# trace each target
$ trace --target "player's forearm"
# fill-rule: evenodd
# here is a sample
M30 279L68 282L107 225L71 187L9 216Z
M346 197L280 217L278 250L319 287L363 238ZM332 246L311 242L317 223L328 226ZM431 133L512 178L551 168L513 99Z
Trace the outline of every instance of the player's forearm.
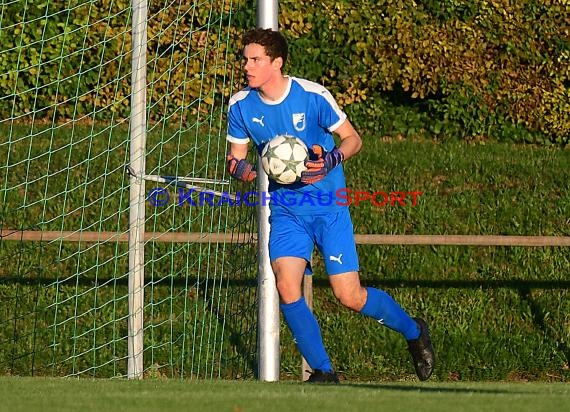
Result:
M244 159L247 157L248 149L248 144L230 143L230 154L238 160Z
M357 133L353 133L343 139L340 144L338 148L342 153L345 161L356 154L361 150L362 145L362 141L360 137Z
M242 144L230 143L230 151L226 157L227 167L231 176L237 179L247 182L253 181L256 177L256 172L253 166L245 159L247 155L247 144Z
M349 120L347 118L334 132L340 137L340 144L338 149L342 154L345 161L359 152L362 146L362 141L358 133L354 128Z

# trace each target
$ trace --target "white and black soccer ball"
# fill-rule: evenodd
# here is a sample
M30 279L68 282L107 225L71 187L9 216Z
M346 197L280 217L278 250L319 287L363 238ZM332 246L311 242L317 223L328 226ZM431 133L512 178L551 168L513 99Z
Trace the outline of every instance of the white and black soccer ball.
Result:
M308 150L305 144L298 138L288 135L279 135L270 140L263 149L261 155L263 168L271 179L281 184L291 184L300 180L301 174L306 168L304 163L308 156Z

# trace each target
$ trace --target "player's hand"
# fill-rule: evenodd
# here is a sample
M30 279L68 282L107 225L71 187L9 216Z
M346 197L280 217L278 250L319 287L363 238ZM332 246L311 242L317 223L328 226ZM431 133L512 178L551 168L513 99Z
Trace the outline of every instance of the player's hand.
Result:
M245 182L249 182L253 181L256 177L256 172L251 164L247 160L243 159L238 160L230 152L227 156L227 164L228 170L231 176L237 179Z
M312 149L314 156L305 161L306 170L301 173L301 182L307 184L313 184L323 179L330 171L344 160L344 156L342 152L335 147L334 149L329 152L325 152L322 146L313 144Z

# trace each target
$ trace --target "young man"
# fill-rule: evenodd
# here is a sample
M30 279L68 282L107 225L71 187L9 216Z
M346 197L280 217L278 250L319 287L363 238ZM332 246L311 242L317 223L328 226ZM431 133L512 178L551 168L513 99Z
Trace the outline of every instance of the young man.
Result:
M282 70L288 54L287 42L280 33L269 29L254 29L243 36L243 61L248 87L232 96L229 103L227 140L231 143L227 159L228 169L232 177L245 181L252 181L257 176L253 166L247 162L248 143L251 139L259 153L274 136L286 134L298 137L310 148L311 157L299 183L284 186L270 180L270 225L269 253L280 299L280 308L299 350L313 370L307 382L339 382L321 338L320 327L302 295L302 281L305 273L311 273L310 261L315 244L322 255L334 295L345 307L377 320L382 324L402 334L407 341L417 375L421 381L428 379L432 373L435 358L426 323L421 318L412 318L386 293L380 289L362 287L359 278L359 266L351 219L347 207L334 202L323 202L319 195L335 193L339 189L346 187L342 163L360 151L362 144L361 138L329 92L322 86L306 80L282 75ZM287 192L287 202L275 201L283 190ZM340 140L339 148L335 147L333 131Z

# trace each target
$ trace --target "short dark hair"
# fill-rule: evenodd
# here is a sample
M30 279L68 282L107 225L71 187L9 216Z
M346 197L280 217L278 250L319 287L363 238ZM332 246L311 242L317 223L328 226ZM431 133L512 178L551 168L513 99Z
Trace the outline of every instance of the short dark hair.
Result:
M269 29L256 28L245 33L242 39L243 43L243 47L253 43L263 46L266 54L273 60L281 56L284 65L287 59L288 51L288 45L286 40L280 32Z

